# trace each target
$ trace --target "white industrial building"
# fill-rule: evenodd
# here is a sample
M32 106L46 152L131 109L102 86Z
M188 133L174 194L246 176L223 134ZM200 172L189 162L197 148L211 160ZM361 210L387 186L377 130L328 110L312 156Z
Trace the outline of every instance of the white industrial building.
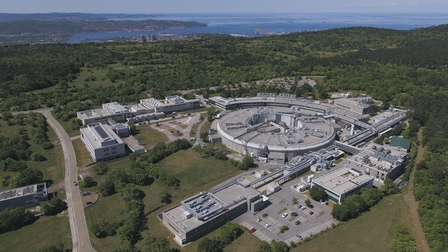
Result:
M367 110L368 107L372 104L373 104L373 99L370 97L360 97L356 98L344 98L336 99L334 100L334 104L343 108L347 110L352 111L359 114L365 114Z
M170 96L166 97L164 101L160 101L156 99L152 98L142 99L140 100L140 104L149 110L152 110L156 112L171 113L181 111L196 109L200 107L200 100L198 99L187 100L177 95L173 95L175 96Z
M166 113L170 113L200 108L200 100L198 99L187 100L175 94L175 96L167 96L163 102L153 98L141 99L139 104L127 105L122 105L116 102L106 103L102 104L102 108L76 112L78 119L85 125L93 123L107 123L109 119L113 119L116 122L135 122L137 123L157 119L163 118Z
M312 180L312 186L318 185L324 188L330 200L340 204L347 196L354 194L358 192L363 188L369 188L373 186L374 178L368 175L364 174L360 171L356 169L352 168L341 168L325 174Z
M278 164L282 164L296 156L304 154L310 151L316 151L329 146L334 142L336 133L328 121L321 117L311 114L307 114L299 112L293 109L281 107L263 107L259 108L243 109L230 112L225 112L223 116L212 124L212 129L217 129L217 132L222 139L222 143L228 148L240 153L254 157L265 158L266 162Z
M145 114L149 114L153 111L149 111L144 107L138 104L134 105L122 105L116 102L112 102L110 103L106 103L102 104L102 109L95 109L77 112L77 117L82 121L83 125L94 123L107 123L108 119L112 119L117 122L126 122L127 118L132 118L136 116Z
M102 161L112 160L117 158L126 156L125 148L125 144L119 136L107 125L99 123L90 124L85 128L80 129L81 134L81 138L89 152L91 156L95 162Z
M29 207L33 207L39 204L39 202L47 200L48 193L46 183L39 183L37 184L29 185L0 192L0 213L7 208L12 206L28 208Z
M171 232L174 236L174 240L179 244L182 245L198 239L223 225L227 222L232 220L240 215L249 211L255 213L261 210L265 205L268 198L264 196L258 191L250 187L243 187L234 182L230 182L209 192L202 192L184 200L178 205L164 211L160 216L162 222Z

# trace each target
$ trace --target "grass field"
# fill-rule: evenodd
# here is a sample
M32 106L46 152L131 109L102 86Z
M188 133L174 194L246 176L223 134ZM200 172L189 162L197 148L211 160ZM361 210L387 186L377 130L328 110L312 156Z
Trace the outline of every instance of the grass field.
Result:
M124 202L121 196L118 193L108 197L104 197L100 196L99 200L93 205L85 209L86 220L90 231L90 239L93 247L98 251L111 251L119 245L120 241L118 236L109 237L100 239L95 237L91 230L92 225L102 220L109 222L113 222L120 215L120 211L124 208ZM110 169L115 168L122 168L124 169L130 165L130 162L128 158L126 158L106 163ZM89 173L97 183L97 185L88 189L88 191L94 192L99 191L99 185L104 181L105 177L104 175L96 175L93 170Z
M166 158L158 164L169 173L180 179L181 183L178 189L167 187L157 180L150 185L139 187L146 193L146 197L143 199L145 204L145 211L148 215L147 230L142 233L143 236L155 236L170 237L170 233L160 222L156 216L165 209L172 207L180 202L180 201L201 191L207 191L212 187L234 176L241 171L226 161L217 160L212 158L206 159L200 157L200 154L191 149L183 151L180 151ZM124 203L119 194L108 197L101 197L97 203L85 210L87 220L89 227L94 223L102 219L109 220L115 220L119 215ZM91 240L94 247L98 251L111 251L119 242L119 238L116 236L103 239L98 239L91 235ZM160 192L169 192L172 196L172 203L167 205L160 203L158 197ZM124 168L128 167L130 163L129 159L123 159L106 164L111 168L114 167ZM199 241L195 241L191 246L184 247L181 251L194 251ZM105 177L91 173L95 181L100 184ZM179 248L176 243L170 239L171 246ZM92 191L98 190L98 186L88 189Z
M64 163L62 149L61 145L57 144L52 149L46 150L41 146L36 144L31 140L26 141L30 144L30 150L41 154L47 159L41 162L31 161L26 161L27 166L30 167L39 169L43 174L43 179L53 181L53 183L57 183L64 179ZM28 136L31 138L32 126L28 125L20 126L14 125L9 127L6 122L0 119L0 135L8 136L12 136L18 134L18 127L24 128L27 132ZM58 139L56 134L49 125L47 134L50 141L57 141ZM6 176L10 176L12 177L18 173L16 172L8 172L0 171L0 179L2 179ZM0 190L7 189L7 187L4 187L0 182Z
M256 251L256 248L261 244L261 240L260 240L253 235L246 229L245 230L243 226L244 232L239 238L238 238L230 244L224 248L224 252L235 252L244 251L251 252Z
M80 138L73 140L72 143L75 151L77 163L78 168L79 167L83 167L89 164L93 163L93 160L89 153L84 144Z
M200 128L200 133L209 132L211 127L211 122L207 121L203 124L203 125L201 129Z
M71 249L72 245L71 241L69 221L67 215L60 216L42 217L34 223L30 225L22 227L21 229L1 234L0 235L0 251L7 251L34 252L46 247L53 245L57 246L61 245L65 249Z
M118 192L117 194L107 197L100 197L98 201L93 205L85 209L86 220L89 225L90 235L90 239L93 247L98 251L111 251L119 245L120 243L118 236L108 237L100 239L95 237L91 230L92 225L102 220L109 222L114 222L120 214L120 212L124 207L124 201Z
M59 122L66 132L70 137L74 137L80 135L80 133L79 129L74 130L72 127L72 125L71 120L67 121L63 121L63 120L57 118L53 112L51 112L54 118Z
M138 133L134 136L142 145L150 145L155 144L159 142L164 142L168 140L168 137L163 133L150 127L149 125L145 124L137 126Z
M405 223L406 213L406 205L401 194L385 197L378 205L373 207L370 211L355 219L349 221L334 229L319 235L313 239L300 245L296 248L292 249L293 252L304 251L339 251L343 252L354 251L370 251L374 252L381 251L389 251L389 244L392 238L393 226L398 223Z

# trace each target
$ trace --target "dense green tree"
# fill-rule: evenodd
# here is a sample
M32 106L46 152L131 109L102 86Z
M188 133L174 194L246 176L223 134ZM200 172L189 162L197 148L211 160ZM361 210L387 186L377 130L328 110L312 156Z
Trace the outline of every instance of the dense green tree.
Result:
M50 246L45 247L39 250L39 252L63 252L65 251L61 248L58 248L58 247L54 245L50 245Z
M271 244L272 250L272 252L289 252L290 249L286 243L282 241L279 241L273 240Z
M364 188L362 189L361 190L361 195L366 203L368 207L371 207L378 203L382 198L382 195L379 189L375 188Z
M50 200L45 202L41 202L40 204L41 210L42 213L48 216L53 215L55 215L61 212L66 209L67 209L67 205L66 202L56 197L54 197Z
M241 235L242 235L244 231L243 231L239 225L234 223L228 222L220 229L220 240L221 240L223 244L229 244L235 240Z
M14 230L21 228L21 227L32 223L35 219L35 218L32 213L20 207L8 207L0 213L0 233L2 233Z
M108 169L109 169L106 163L102 162L98 162L95 166L94 169L96 173L100 175L105 175L103 174L107 173Z
M313 186L309 191L310 195L314 200L318 201L322 200L326 200L328 197L327 193L326 193L324 188L318 185L313 185Z
M92 226L92 231L95 236L99 238L103 238L108 236L112 236L116 234L116 224L112 222L112 223L107 222L103 220L102 220L97 223L94 223Z
M199 242L197 252L219 252L223 251L223 249L221 243L218 239L210 239L206 237L205 237Z
M312 204L310 200L308 198L307 200L306 198L305 203L308 207L312 207Z
M141 251L144 252L171 252L172 250L169 242L166 238L162 237L150 238L152 237L148 238L143 241L143 245Z
M84 176L83 179L84 180L80 183L83 188L87 188L95 186L97 183L98 182L94 181L92 177L88 176Z
M404 251L409 252L417 252L418 250L415 241L409 231L408 227L402 224L395 224L394 227L393 234L393 238L389 246L391 251L394 252L400 252Z
M27 168L22 170L12 179L11 186L13 187L17 187L38 183L43 181L43 173L39 170L35 168Z
M394 183L391 179L387 179L385 180L383 185L380 189L380 190L383 194L385 196L393 194L400 192L399 191L398 185Z
M172 200L169 199L171 199L171 195L170 194L165 192L161 192L159 195L159 201L162 203L168 203Z
M253 166L254 164L254 160L251 156L245 155L243 158L243 159L239 166L239 169L243 170L247 170Z
M257 250L256 248L256 252L270 252L272 251L271 248L270 244L265 241L262 241L262 243L258 245Z

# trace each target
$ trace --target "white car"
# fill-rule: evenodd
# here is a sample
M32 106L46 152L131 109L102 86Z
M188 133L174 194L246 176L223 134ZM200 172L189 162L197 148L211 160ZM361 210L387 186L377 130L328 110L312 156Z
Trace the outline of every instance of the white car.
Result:
M270 226L269 222L268 224L267 222L265 225L266 228L269 228Z
M284 218L286 218L288 215L288 213L283 213L282 216Z

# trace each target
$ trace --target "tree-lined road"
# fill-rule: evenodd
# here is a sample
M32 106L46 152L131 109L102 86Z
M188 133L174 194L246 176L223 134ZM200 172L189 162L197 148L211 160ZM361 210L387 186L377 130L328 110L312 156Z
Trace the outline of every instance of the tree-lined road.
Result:
M72 239L73 247L73 252L86 252L95 251L91 245L82 201L79 188L73 181L77 181L77 170L76 157L72 143L70 138L58 121L52 116L51 109L47 109L43 110L35 111L44 114L49 124L56 133L62 146L65 164L65 184L66 194Z

